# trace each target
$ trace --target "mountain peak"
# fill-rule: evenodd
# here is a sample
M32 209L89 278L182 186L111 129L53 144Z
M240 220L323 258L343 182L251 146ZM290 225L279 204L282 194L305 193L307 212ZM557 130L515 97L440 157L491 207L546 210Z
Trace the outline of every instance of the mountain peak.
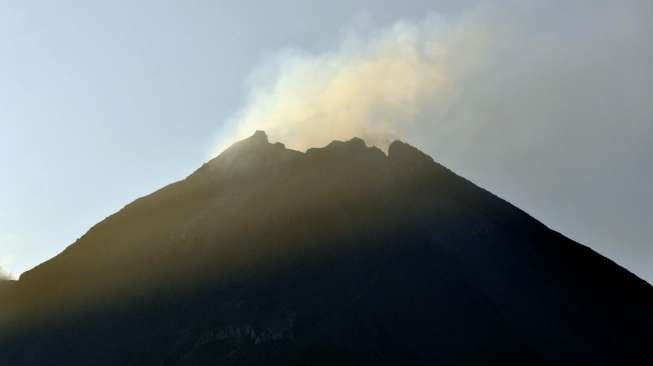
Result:
M0 364L114 365L118 364L169 365L217 363L227 365L325 364L352 363L364 365L390 364L411 354L411 364L537 364L633 364L650 356L649 345L653 288L612 262L553 231L510 204L454 174L411 145L394 140L387 154L358 138L335 142L302 153L271 142L263 131L256 131L251 137L235 143L188 178L135 201L97 225L61 254L12 282L0 282Z
M238 141L234 143L224 151L221 155L230 155L236 153L241 153L245 151L256 150L262 147L272 146L269 142L267 134L261 130L256 130L253 135L247 138Z
M268 137L266 133L262 130L256 130L252 136L245 140L252 142L251 143L263 144L264 143L269 143Z
M417 148L407 143L403 142L399 140L394 140L390 145L388 149L388 154L389 158L399 161L412 160L417 161L421 161L429 163L433 163L434 161L431 157L423 152Z
M351 149L366 149L366 144L362 138L354 137L349 140L345 141L338 140L334 140L327 145L324 149L332 149L345 147Z

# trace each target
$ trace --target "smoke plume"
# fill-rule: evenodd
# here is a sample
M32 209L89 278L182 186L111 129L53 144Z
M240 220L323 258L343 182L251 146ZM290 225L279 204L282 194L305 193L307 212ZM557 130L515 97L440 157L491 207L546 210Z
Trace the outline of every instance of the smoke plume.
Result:
M0 255L0 280L7 280L14 279L15 277L11 270L13 262L13 258L12 256L8 256Z
M400 21L388 28L379 30L364 38L351 30L336 51L315 55L289 50L281 53L274 64L266 65L255 72L250 81L250 94L244 107L230 123L234 131L224 143L247 136L257 129L265 130L273 141L282 141L291 148L302 150L315 146L323 146L333 140L349 139L354 136L364 137L368 143L384 147L412 122L425 104L448 92L445 59L446 53L442 41L443 27L433 18L417 24Z
M0 280L7 280L12 278L11 274L2 267L0 267Z

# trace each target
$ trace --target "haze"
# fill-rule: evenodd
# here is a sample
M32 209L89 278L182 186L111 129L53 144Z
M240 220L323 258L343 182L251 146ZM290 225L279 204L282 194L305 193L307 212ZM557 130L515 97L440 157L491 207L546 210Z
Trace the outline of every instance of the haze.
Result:
M0 2L0 155L2 171L0 182L0 267L15 276L59 252L96 223L134 199L190 173L227 144L262 127L274 138L300 149L358 135L381 147L396 136L416 145L453 170L516 205L549 226L603 254L649 281L653 281L653 254L651 218L653 175L652 65L653 7L649 1L536 2L408 1L385 4L375 1L279 2L261 4L257 2L51 2Z

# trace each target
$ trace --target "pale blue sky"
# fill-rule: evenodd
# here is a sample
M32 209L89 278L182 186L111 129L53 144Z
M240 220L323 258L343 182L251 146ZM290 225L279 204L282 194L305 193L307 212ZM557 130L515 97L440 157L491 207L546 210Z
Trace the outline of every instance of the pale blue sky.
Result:
M584 3L552 2L548 5L520 1L511 7L502 2L487 2L478 8L473 1L358 1L276 1L72 1L0 1L0 264L17 274L58 253L96 223L138 197L186 176L203 163L228 119L245 103L247 75L279 51L290 47L317 54L335 49L347 28L360 23L382 27L401 19L420 21L427 13L437 14L454 26L463 18L470 18L464 27L490 26L501 38L493 42L494 50L481 56L481 74L464 74L465 97L449 116L474 134L428 129L407 138L456 171L518 205L553 228L600 251L647 279L653 280L651 177L651 86L650 7L645 1ZM469 118L487 121L478 127ZM521 128L532 122L536 128Z

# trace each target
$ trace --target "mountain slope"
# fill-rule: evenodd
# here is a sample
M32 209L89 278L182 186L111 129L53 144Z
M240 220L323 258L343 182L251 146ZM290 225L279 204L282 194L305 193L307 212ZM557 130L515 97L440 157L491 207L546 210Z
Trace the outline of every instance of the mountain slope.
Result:
M186 178L134 202L97 225L58 256L29 271L4 291L0 311L0 358L1 364L149 364L182 365L215 363L229 364L438 363L447 364L615 364L651 357L647 347L653 319L653 291L649 285L597 253L554 232L515 207L454 174L411 146L396 140L386 154L356 138L300 153L269 142L264 133L259 132L236 144Z

